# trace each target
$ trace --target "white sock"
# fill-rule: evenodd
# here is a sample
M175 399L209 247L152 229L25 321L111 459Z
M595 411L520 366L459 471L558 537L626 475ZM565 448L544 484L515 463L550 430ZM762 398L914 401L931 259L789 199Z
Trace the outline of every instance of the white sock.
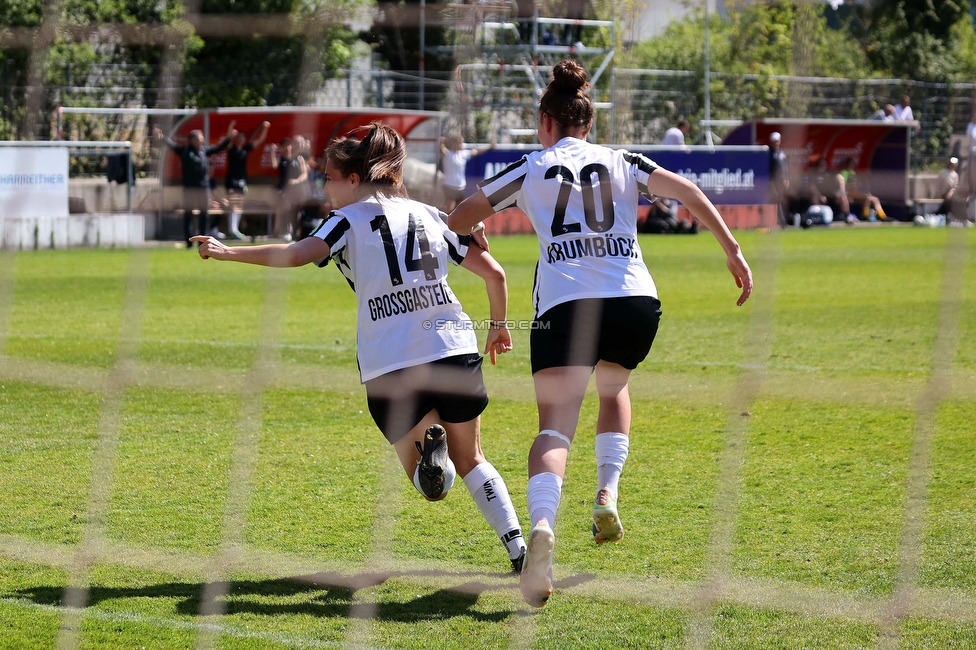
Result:
M563 479L554 473L545 472L529 477L527 493L527 498L531 521L533 526L541 519L546 518L551 528L554 528L556 512L560 501Z
M595 441L595 446L598 476L598 490L608 487L614 500L618 498L618 486L619 478L628 455L629 447L629 436L622 433L610 432L597 434Z
M488 523L502 541L511 559L516 559L525 551L525 545L517 515L505 483L495 468L488 462L482 462L470 471L463 479L470 494Z
M444 487L441 495L438 499L443 498L450 490L454 483L456 475L456 470L452 461L448 457L444 480ZM418 465L413 476L413 482L417 490L427 499L427 496L421 488L419 481L419 465Z
M242 215L241 211L232 211L230 215L230 231L234 233L239 231L239 227Z

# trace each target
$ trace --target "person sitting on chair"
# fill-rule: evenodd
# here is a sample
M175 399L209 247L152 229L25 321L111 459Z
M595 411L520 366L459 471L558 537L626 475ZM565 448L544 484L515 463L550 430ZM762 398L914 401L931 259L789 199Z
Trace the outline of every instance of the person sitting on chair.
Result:
M848 205L852 202L860 202L862 206L861 220L887 219L887 216L878 198L871 194L866 187L859 183L858 177L854 168L856 160L850 156L845 162L844 168L840 173L845 185Z

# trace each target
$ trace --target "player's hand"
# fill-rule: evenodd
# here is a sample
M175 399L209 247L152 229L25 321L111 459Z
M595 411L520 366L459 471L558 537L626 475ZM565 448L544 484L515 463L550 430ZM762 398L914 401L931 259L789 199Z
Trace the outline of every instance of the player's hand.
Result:
M479 228L479 229L471 233L471 237L474 242L486 252L490 252L489 242L487 237L485 228Z
M160 140L164 139L164 135L160 127L155 127L153 133L154 137L156 140Z
M235 131L236 120L231 120L228 128L227 133L228 137L235 137L237 132Z
M753 279L751 270L740 250L730 254L727 259L727 267L734 277L736 281L737 286L743 290L737 301L737 305L740 306L744 304L751 294L753 287Z
M263 129L267 130L270 126L270 122L268 121L263 121L261 125Z
M226 254L229 249L221 242L213 237L201 235L190 237L189 241L199 243L198 252L202 259L206 259L213 258L219 260L226 259Z
M488 332L484 354L489 356L492 365L496 365L496 354L502 354L512 350L512 342L511 335L506 324L499 327L490 327Z

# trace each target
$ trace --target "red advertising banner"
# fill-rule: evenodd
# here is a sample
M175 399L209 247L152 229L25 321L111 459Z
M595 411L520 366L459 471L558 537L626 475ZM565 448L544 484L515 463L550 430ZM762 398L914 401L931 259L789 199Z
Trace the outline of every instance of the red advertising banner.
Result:
M271 166L271 151L282 138L301 136L309 140L311 155L320 156L327 144L337 137L350 135L356 129L375 121L381 121L395 129L408 140L408 145L421 142L431 150L430 161L436 160L437 140L440 134L440 121L445 114L423 111L368 109L329 109L302 107L271 107L205 109L178 122L169 136L179 144L185 144L192 129L204 131L207 146L217 144L226 134L232 120L236 130L248 135L255 133L262 122L268 121L270 125L265 143L248 158L247 169L250 179L257 184L277 179L278 172ZM181 174L179 158L168 149L164 158L162 176L164 185L180 185ZM210 176L218 179L226 175L226 155L222 152L211 156Z
M843 170L849 161L853 160L859 186L879 198L887 212L896 219L905 218L908 187L909 158L911 137L915 122L902 122L874 120L771 119L745 122L728 134L722 145L768 145L773 131L782 135L782 149L786 153L792 188L802 187L808 170L821 158L826 158L828 169Z

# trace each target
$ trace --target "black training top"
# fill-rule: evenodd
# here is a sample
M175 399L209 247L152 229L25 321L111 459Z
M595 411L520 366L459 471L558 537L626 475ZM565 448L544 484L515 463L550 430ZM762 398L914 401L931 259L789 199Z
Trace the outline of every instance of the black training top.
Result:
M298 178L301 172L297 162L297 158L281 158L278 163L279 179L277 187L281 191L288 185L288 180Z
M230 147L227 152L227 169L226 182L228 186L234 184L235 181L247 182L247 161L248 155L254 148L253 143L247 142L240 148L234 147Z
M216 145L199 149L195 149L187 145L178 145L167 137L165 142L181 158L182 183L184 187L200 187L209 188L209 156L227 148L231 142L231 138L225 137Z

